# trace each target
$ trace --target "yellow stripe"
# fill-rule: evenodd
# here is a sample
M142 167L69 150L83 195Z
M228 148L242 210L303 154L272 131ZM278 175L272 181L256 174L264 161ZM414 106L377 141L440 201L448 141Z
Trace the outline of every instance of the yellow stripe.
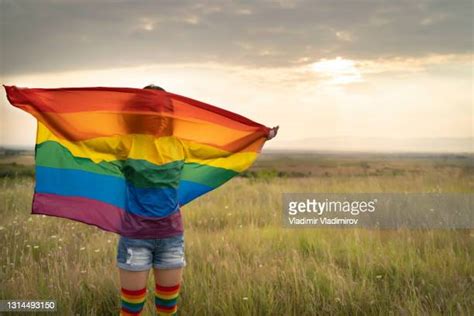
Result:
M155 295L159 298L167 300L173 299L178 297L179 295L179 291L175 293L170 294L166 294L163 292L161 292L155 291Z
M126 301L126 302L135 304L137 303L141 303L145 301L146 297L147 296L140 297L142 298L137 298L133 299L125 296L122 293L122 300Z
M253 152L232 153L210 146L169 136L156 138L150 135L139 134L119 135L107 137L101 137L80 141L73 142L60 138L55 135L42 123L38 122L37 141L37 145L47 141L54 141L65 147L76 157L92 159L91 160L96 163L103 161L109 161L131 159L141 159L159 165L178 160L184 160L189 163L195 163L228 169L240 172L246 169L254 162L257 157L257 153Z

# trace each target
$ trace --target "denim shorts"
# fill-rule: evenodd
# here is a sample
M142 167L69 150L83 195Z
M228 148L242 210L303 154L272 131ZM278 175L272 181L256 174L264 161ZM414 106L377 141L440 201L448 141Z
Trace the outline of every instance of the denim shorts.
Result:
M160 239L137 239L121 236L119 240L117 251L117 267L130 271L145 271L151 268L166 269L182 268L186 266L184 247L184 234Z

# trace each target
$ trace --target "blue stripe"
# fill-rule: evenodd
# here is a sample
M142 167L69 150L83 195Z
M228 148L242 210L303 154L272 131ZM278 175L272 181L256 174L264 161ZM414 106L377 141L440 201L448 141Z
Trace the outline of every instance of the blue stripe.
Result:
M135 313L136 313L140 312L143 308L145 303L145 300L141 303L132 304L123 300L121 302L122 307L126 307L124 308L130 312Z
M101 201L123 209L128 212L138 215L153 217L162 217L170 214L177 209L178 203L177 190L172 188L137 188L128 182L121 178L78 170L36 166L36 192L55 194L66 196L77 196Z
M182 180L181 179L178 189L179 203L180 205L184 205L188 203L198 197L214 189L214 188L209 186L190 181Z

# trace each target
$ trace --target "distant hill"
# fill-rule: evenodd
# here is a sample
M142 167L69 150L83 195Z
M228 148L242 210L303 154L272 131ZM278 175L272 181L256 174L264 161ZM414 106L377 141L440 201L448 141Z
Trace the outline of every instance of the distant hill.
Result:
M266 148L273 150L295 150L349 152L392 152L396 153L400 152L417 153L474 153L474 138L415 138L409 139L369 137L371 138L349 137L334 137L326 138L322 137L320 138L310 138L294 140L281 140L276 139L271 141Z
M21 146L0 146L0 156L8 156L26 154L30 154L34 153L34 149L33 147Z

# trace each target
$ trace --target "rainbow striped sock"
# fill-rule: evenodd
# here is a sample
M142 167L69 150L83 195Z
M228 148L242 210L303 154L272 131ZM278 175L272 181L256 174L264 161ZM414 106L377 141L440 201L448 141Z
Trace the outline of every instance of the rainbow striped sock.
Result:
M145 303L147 290L144 288L140 290L128 290L121 287L121 309L120 316L138 316L141 312Z
M162 316L169 315L176 315L177 311L177 301L179 294L180 284L172 286L162 286L156 283L155 292L155 303L157 314Z

